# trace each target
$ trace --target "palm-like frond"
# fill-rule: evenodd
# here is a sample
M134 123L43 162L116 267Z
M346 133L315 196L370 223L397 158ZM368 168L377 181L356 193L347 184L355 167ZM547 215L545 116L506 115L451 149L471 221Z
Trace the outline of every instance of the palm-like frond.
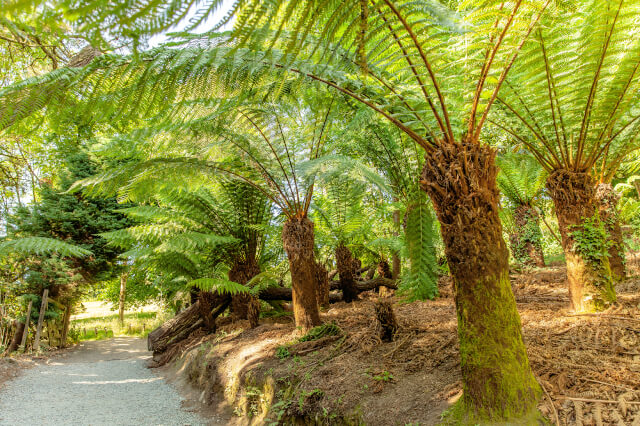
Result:
M80 258L88 256L92 254L92 252L83 248L57 239L41 237L25 237L19 239L0 242L0 256L13 253L27 255L40 255L56 253L62 256L69 257L76 257Z
M290 93L304 81L321 83L380 113L426 150L441 142L458 140L464 133L477 142L489 110L524 41L531 32L551 0L485 1L480 8L472 1L459 1L457 13L432 0L393 2L388 0L336 2L302 1L247 2L242 0L235 3L231 13L237 17L231 39L210 32L199 40L157 49L130 58L104 54L83 70L66 69L16 86L3 95L12 95L11 104L0 113L0 127L4 127L55 98L62 102L64 92L72 89L84 100L90 94L109 93L93 103L95 111L114 111L119 116L153 114L164 105L179 99L209 99L215 91L249 88L278 93ZM89 18L85 22L91 29L106 24L128 29L132 34L153 33L183 15L174 13L182 9L141 2L131 2L118 6L99 0L84 0L82 9ZM212 0L203 12L214 10L222 3ZM175 1L187 8L196 3ZM70 2L54 2L66 9Z
M640 130L640 110L638 104L640 89L640 34L637 30L637 17L640 12L640 3L616 0L585 1L575 2L569 25L564 25L566 14L548 15L542 27L537 30L523 49L521 60L516 63L499 99L504 118L496 120L498 125L527 147L548 171L563 168L580 172L590 171L599 178L615 171L630 149L635 148Z
M546 172L531 155L508 153L497 157L496 161L500 170L497 179L498 186L502 194L515 206L523 204L528 206L539 195L544 188L546 177Z
M438 294L437 277L438 266L435 243L438 239L436 226L435 215L428 205L427 198L424 193L416 191L413 200L408 207L406 217L406 225L405 242L406 250L410 263L409 273L404 276L401 283L401 288L410 292L412 298L422 300L435 298Z

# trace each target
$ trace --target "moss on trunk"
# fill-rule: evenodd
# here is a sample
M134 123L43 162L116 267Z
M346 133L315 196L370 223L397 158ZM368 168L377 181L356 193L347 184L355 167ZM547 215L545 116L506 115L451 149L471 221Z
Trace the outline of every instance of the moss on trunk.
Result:
M578 312L603 310L616 299L608 258L602 249L605 243L598 234L599 221L595 193L595 184L589 174L560 169L551 173L547 179L547 187L554 203L566 261L571 307Z
M463 142L459 143L445 143L427 154L421 184L432 199L440 224L446 254L453 280L457 314L464 396L460 400L458 415L468 419L482 418L499 421L521 418L536 410L540 389L531 370L522 337L520 320L510 285L508 271L508 251L502 236L502 228L498 213L499 194L496 185L495 150L477 143Z
M516 230L510 237L511 250L514 257L518 262L525 266L532 267L545 267L544 255L542 248L542 235L539 224L539 216L535 209L528 205L523 204L516 207L514 214L514 218L516 226Z
M595 196L598 203L599 215L607 232L609 244L608 248L609 260L612 276L617 280L623 279L626 275L624 246L617 206L620 196L614 189L612 185L607 183L602 183L597 186Z
M289 258L292 286L292 296L293 308L296 326L304 332L320 324L320 320L316 292L316 269L314 255L314 224L307 217L301 218L291 218L284 223L282 232L283 246Z

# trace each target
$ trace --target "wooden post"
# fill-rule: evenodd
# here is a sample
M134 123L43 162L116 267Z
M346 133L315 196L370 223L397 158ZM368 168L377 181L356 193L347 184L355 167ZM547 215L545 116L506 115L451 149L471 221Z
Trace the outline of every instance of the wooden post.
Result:
M63 328L61 336L61 344L60 346L64 348L67 344L68 333L70 325L71 310L72 306L71 302L68 302L66 306L65 307L65 313L63 321Z
M29 301L25 322L25 326L24 331L22 336L21 345L25 350L26 348L26 343L28 335L28 330L32 308L32 305L33 301Z
M124 316L126 292L126 287L128 275L128 272L124 272L121 274L120 285L119 308L119 319L121 326L124 324Z
M36 332L34 343L33 347L34 351L38 351L40 343L40 334L41 336L43 322L48 303L48 294L49 290L45 289L43 293L42 300Z

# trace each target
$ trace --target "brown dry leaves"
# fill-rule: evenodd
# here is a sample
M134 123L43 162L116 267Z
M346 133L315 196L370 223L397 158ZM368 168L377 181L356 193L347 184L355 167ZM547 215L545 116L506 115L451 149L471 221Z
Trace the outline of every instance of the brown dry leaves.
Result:
M640 309L640 280L629 280L619 287L619 303L608 311L598 316L573 316L567 309L568 298L563 269L546 269L539 278L531 274L519 276L514 281L514 290L523 322L524 335L532 368L552 400L562 425L640 425ZM546 397L540 407L542 412L555 423L554 412ZM556 277L548 275L555 270Z

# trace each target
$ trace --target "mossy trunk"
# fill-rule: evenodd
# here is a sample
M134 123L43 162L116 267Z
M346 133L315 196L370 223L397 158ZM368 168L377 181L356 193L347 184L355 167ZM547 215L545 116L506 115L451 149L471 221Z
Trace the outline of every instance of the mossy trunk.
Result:
M599 223L597 206L595 198L595 183L589 174L560 169L551 173L547 179L547 188L554 203L566 262L569 291L572 309L578 312L597 311L602 310L615 301L616 297L607 256L603 254L598 246L605 243L598 236L594 226ZM589 248L581 248L577 235L583 235L582 240L589 241Z
M608 250L610 267L613 278L619 280L625 278L626 274L624 245L617 207L620 196L614 189L612 185L607 183L602 183L597 186L595 195L598 205L600 219L603 223L608 236L609 245Z
M535 209L528 205L523 204L516 207L514 213L514 217L516 228L515 232L510 236L511 251L515 259L524 266L533 267L545 267L545 262L542 247L542 235L539 223L539 216Z
M521 418L535 412L540 390L531 370L522 336L520 319L509 280L508 250L502 235L502 228L498 213L499 195L496 184L495 150L477 143L464 142L460 143L446 143L427 153L421 181L423 188L432 199L441 227L441 232L454 285L455 304L457 313L463 387L463 394L456 412L470 421L476 418L499 420Z
M314 255L314 224L306 217L288 219L283 226L282 236L283 240L283 246L288 256L292 282L292 297L294 316L296 325L304 332L320 324L320 320L316 292L316 269Z
M343 295L343 300L348 303L358 299L358 293L355 284L354 272L355 266L351 251L342 243L340 243L335 250L337 268L340 280L340 285Z
M230 281L245 285L254 277L260 273L260 269L253 257L247 260L240 258L235 260L235 263L229 271L228 276ZM249 320L251 312L253 321L255 324L255 309L260 307L256 303L257 299L249 294L237 294L232 296L231 308L231 312L235 320Z

